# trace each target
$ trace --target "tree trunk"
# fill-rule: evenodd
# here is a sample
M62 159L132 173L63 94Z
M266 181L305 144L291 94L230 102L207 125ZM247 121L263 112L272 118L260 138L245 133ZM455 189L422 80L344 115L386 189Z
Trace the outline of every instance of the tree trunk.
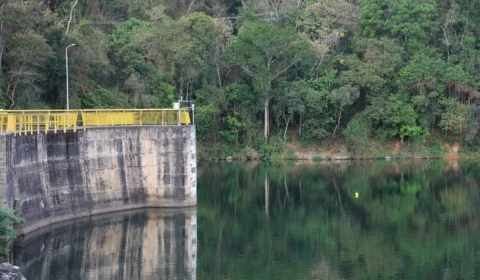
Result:
M220 69L217 59L218 59L217 54L218 54L218 50L216 50L214 60L216 67L217 76L219 84L220 89L221 88L223 87L222 84L222 79L220 71Z
M13 71L12 75L7 85L6 93L10 101L8 106L10 110L11 109L15 106L15 94L16 88L24 71L25 67L24 63L19 69L18 71Z
M76 0L72 6L70 12L69 19L67 25L66 32L65 32L67 36L70 28L70 26L73 16L74 10L77 4L78 4L78 0Z
M4 47L3 41L1 35L0 36L0 72L1 74L2 66L2 62Z
M333 136L335 136L336 132L336 131L338 128L340 124L342 112L342 110L340 110L336 126L333 132Z
M3 21L1 19L3 16L3 7L1 7L0 12L0 75L2 71L2 61L4 49L4 44L2 35L3 29Z
M265 100L264 105L264 143L266 144L268 143L269 133L269 102L270 98L268 96Z
M284 136L283 139L284 137L284 142L286 142L286 138L287 130L288 130L289 120L291 118L287 118L286 120L286 124L284 132Z
M300 114L299 129L299 136L301 140L302 134L302 114Z

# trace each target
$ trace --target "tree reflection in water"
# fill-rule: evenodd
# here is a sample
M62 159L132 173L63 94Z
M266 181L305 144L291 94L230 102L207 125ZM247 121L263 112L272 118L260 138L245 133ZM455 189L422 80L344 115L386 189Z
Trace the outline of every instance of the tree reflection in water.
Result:
M480 278L480 233L478 227L480 167L474 162L422 161L416 162L357 161L353 162L271 165L258 163L200 164L198 176L199 253L197 274L199 279L475 279Z

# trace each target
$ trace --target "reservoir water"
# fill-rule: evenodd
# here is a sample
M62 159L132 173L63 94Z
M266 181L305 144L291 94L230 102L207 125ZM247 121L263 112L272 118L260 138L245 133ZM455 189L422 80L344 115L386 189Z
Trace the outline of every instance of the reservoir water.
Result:
M277 165L256 162L238 163L200 163L198 169L198 209L149 209L98 216L51 226L17 240L10 251L9 259L21 267L28 280L57 279L264 279L480 279L480 165L475 161L352 161L312 163L293 162Z

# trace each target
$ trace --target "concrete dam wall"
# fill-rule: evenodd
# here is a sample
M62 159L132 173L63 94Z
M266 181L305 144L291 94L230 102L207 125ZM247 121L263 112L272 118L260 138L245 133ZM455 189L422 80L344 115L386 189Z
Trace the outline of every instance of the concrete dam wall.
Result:
M79 217L122 210L150 207L183 207L196 205L196 159L195 130L194 126L126 126L118 127L90 128L85 131L74 131L16 136L5 134L0 136L0 203L14 209L25 220L20 230L27 233L46 225Z

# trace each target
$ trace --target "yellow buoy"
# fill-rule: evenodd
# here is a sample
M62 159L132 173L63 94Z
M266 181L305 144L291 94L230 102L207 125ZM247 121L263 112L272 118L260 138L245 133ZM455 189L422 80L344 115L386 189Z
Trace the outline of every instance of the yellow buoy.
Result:
M355 192L355 198L358 198L359 197L359 193L357 192Z
M340 38L342 38L346 35L345 34L344 32L340 32L339 34Z

